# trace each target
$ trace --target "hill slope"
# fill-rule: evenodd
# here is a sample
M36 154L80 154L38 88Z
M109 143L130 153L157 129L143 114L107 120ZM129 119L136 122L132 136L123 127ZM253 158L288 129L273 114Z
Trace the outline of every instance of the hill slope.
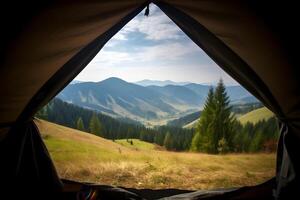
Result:
M183 126L183 128L192 129L192 128L196 128L198 123L199 119L197 119Z
M254 124L261 120L265 119L266 120L275 115L269 110L265 107L262 108L260 108L247 113L243 115L238 118L241 123L244 124L248 122L250 122Z
M169 121L167 124L169 126L184 127L189 124L195 122L193 121L198 120L201 114L201 111L198 111L190 114L177 119Z
M149 148L144 149L132 148L83 132L51 123L41 120L35 120L36 123L39 128L48 149L58 171L60 177L74 180L121 186L135 188L148 188L152 189L169 188L196 189L205 189L229 187L238 187L246 185L252 185L260 183L274 176L275 170L275 154L245 154L223 155L213 155L190 153L180 153L164 151L159 151ZM142 146L146 146L144 142Z

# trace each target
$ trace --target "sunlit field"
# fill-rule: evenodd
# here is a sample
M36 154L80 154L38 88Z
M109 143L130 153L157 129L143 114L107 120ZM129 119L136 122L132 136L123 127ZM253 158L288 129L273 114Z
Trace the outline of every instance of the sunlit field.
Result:
M198 153L182 152L170 152L159 146L137 140L132 140L132 145L130 141L122 140L116 140L115 142L73 129L65 127L41 120L35 120L41 132L43 138L54 162L60 177L74 180L118 186L137 188L150 188L154 189L165 188L196 189L205 189L231 187L250 185L261 183L273 177L275 173L275 154L258 153L256 154L241 154L211 155Z
M258 109L257 109L247 113L238 118L239 120L242 124L246 124L248 122L254 123L254 124L261 120L266 120L275 115L269 110L265 107L263 107Z

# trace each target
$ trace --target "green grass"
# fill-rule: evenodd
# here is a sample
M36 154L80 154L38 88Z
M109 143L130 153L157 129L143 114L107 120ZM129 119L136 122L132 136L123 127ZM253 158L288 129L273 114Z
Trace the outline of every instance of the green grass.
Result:
M254 124L261 120L265 119L266 120L275 115L269 110L265 107L261 108L260 108L247 113L243 115L238 118L239 120L242 124L246 124L248 122L254 123Z
M115 142L83 132L44 121L38 119L36 122L56 167L60 177L81 181L94 182L101 184L129 187L158 189L163 188L200 189L206 189L226 187L235 187L258 184L274 176L275 172L275 154L242 154L212 155L197 153L181 152L172 152L158 149L155 145L137 140L133 140L133 145L129 144L126 140L119 140Z
M121 139L119 140L115 140L115 142L119 144L128 148L131 148L137 150L154 150L158 148L157 146L151 143L146 142L136 139L129 139L128 141L125 139ZM132 144L129 142L132 141Z
M189 129L196 128L198 123L199 119L197 119L184 126L182 127L185 128Z

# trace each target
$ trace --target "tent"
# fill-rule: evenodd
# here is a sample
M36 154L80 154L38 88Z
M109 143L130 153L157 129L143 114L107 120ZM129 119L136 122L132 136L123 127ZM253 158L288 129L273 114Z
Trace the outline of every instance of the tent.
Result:
M297 3L288 2L264 2L253 0L240 1L236 0L154 0L150 1L142 0L65 0L55 1L56 0L9 2L1 7L1 30L0 105L0 154L1 162L0 171L1 191L25 191L29 194L39 191L49 195L64 195L78 187L83 188L98 188L98 192L102 192L103 199L140 199L153 196L158 198L175 195L169 199L190 199L194 198L209 199L290 199L299 199L300 177L300 163L297 157L300 143L300 72L297 60L297 45L299 35L297 29ZM72 80L91 60L109 39L152 1L168 16L201 48L222 68L274 112L279 120L281 134L278 146L276 174L272 180L258 186L227 190L203 191L181 194L170 191L131 190L77 183L59 179L48 152L33 121L33 115Z

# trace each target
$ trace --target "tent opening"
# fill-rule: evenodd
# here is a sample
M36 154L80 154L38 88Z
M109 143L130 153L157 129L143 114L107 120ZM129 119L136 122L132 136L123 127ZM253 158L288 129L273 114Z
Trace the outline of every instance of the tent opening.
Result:
M150 16L144 16L145 11L141 12L117 33L101 50L79 75L45 106L36 113L36 122L61 178L72 180L133 188L149 188L154 189L173 188L189 190L240 187L262 183L275 175L275 155L279 133L275 116L255 97L221 69L156 6L150 3Z

